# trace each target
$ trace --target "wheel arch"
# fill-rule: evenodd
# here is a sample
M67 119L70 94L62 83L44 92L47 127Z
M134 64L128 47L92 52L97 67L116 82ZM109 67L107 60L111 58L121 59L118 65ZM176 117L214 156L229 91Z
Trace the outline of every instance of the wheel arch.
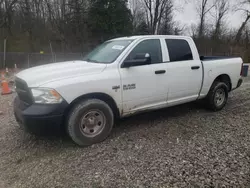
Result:
M78 97L71 102L67 108L64 113L65 117L67 116L67 115L73 107L75 105L81 101L83 100L92 99L97 99L101 100L105 102L109 105L113 112L115 118L120 118L120 114L119 109L114 99L109 95L105 93L104 93L94 92L96 93L91 93L82 95Z
M228 86L229 92L232 90L232 85L230 76L227 74L222 74L218 76L217 76L212 84L210 88L211 90L211 88L215 82L220 81L218 82L223 82L224 83Z

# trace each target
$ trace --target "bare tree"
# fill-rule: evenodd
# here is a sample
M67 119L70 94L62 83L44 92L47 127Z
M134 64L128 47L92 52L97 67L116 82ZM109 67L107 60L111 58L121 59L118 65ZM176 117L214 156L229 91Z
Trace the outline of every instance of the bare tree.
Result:
M33 40L33 33L34 21L33 16L34 12L32 5L35 5L29 0L21 0L19 3L19 4L21 8L22 17L24 21L22 25L23 31L24 32L28 34L28 37L29 41L28 41L30 48L31 51L34 51Z
M214 30L212 34L212 36L214 39L218 39L221 36L222 32L222 28L223 22L225 17L229 11L230 7L229 5L229 1L227 0L214 0L215 14L215 26Z
M53 31L52 31L55 36L56 34L60 41L62 50L64 51L64 48L69 49L67 41L66 32L66 27L65 23L67 22L66 19L66 15L67 15L69 10L67 9L66 4L66 0L52 2L51 0L45 0L46 7L48 20L51 25L53 29Z
M245 27L246 27L247 24L250 19L250 15L248 12L244 21L241 25L237 32L235 39L236 42L239 42L240 40Z
M211 10L214 6L215 5L210 5L208 0L197 0L197 9L199 17L198 33L198 37L201 38L204 34L205 26L206 16Z
M249 8L250 4L250 0L243 0L238 4L238 8L235 10L240 11L242 11L245 15L245 19L242 23L240 27L237 32L235 39L235 42L239 42L243 33L244 30L247 24L250 19L250 10Z
M184 26L181 26L178 22L174 20L174 16L173 12L175 7L174 6L172 3L168 3L166 7L165 8L162 19L161 20L159 28L159 34L171 34L178 35L184 30Z
M0 0L0 9L1 9L0 11L3 10L1 14L0 15L1 16L0 19L0 28L4 27L8 29L10 35L11 33L12 35L11 27L13 11L14 7L16 4L18 0Z
M139 26L145 21L145 12L142 6L143 5L141 1L135 0L130 0L129 3L129 7L131 11L132 16L133 32L133 33L137 33L135 32L137 31Z
M188 31L191 37L196 38L197 36L197 25L194 23L192 23L189 28L189 31Z
M151 34L157 34L158 32L159 24L160 24L164 14L164 11L166 11L166 7L171 7L170 4L172 5L172 0L143 0L146 8L147 20L147 21L150 31Z

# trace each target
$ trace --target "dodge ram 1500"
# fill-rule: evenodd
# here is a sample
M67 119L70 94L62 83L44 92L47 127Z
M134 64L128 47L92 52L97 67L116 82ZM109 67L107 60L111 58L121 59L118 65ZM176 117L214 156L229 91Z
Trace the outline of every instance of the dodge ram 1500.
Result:
M202 99L206 101L207 107L214 111L220 110L226 105L229 92L239 87L242 83L241 75L242 63L242 58L212 57L200 57L195 44L192 38L183 36L137 36L118 38L104 42L91 52L82 60L49 64L35 67L25 70L16 75L16 91L18 95L14 102L14 112L17 122L29 132L37 133L47 128L64 127L74 142L82 146L100 142L107 138L113 127L115 118L120 118L140 112L168 107Z

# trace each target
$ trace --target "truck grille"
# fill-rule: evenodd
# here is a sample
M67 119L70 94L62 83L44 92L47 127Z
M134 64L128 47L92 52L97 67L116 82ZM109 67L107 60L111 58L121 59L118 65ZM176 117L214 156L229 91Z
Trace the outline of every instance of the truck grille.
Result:
M33 100L32 99L31 91L29 89L26 82L18 78L16 78L15 81L16 87L16 91L20 100L29 105L31 105Z

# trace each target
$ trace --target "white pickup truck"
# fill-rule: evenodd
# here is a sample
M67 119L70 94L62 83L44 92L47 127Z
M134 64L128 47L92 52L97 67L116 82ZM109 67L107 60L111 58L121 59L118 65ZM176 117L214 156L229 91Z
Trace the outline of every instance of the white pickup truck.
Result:
M50 64L36 67L25 70L16 75L16 86L17 96L14 103L14 111L16 119L20 126L33 133L39 133L45 130L57 127L64 127L74 142L82 146L89 145L102 141L108 137L114 124L114 120L140 112L168 107L202 99L206 100L207 106L214 111L221 110L227 102L229 92L239 87L242 83L241 75L242 65L242 58L210 57L200 57L194 42L190 37L180 36L156 36L136 36L119 38L107 41L92 51L82 60Z

